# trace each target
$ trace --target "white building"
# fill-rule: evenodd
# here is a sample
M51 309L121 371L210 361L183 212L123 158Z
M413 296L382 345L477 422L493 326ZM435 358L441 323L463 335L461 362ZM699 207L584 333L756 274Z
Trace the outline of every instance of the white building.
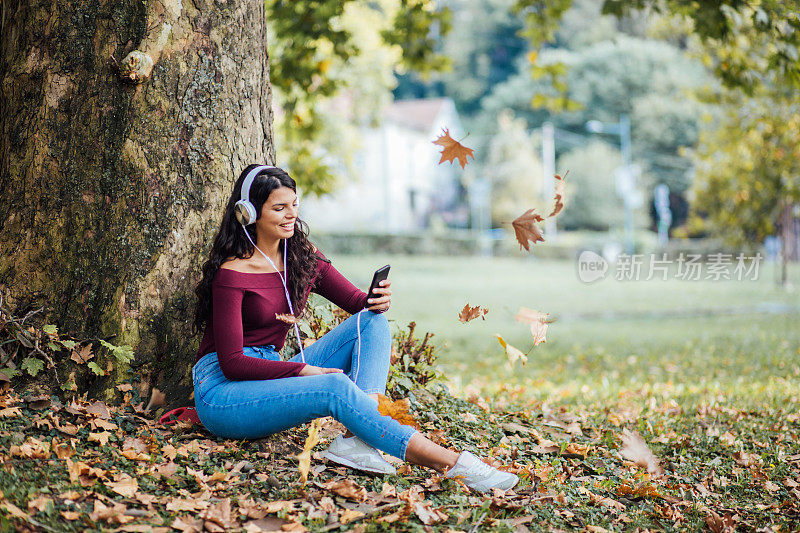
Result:
M316 230L341 232L386 232L399 233L426 228L434 215L446 221L465 217L466 209L460 204L462 197L459 179L462 168L456 163L445 162L439 165L441 147L432 143L446 127L454 139L458 140L464 135L454 103L449 98L398 100L387 107L379 128L362 130L363 147L353 159L357 178L342 184L335 192L322 198L303 198L302 217Z

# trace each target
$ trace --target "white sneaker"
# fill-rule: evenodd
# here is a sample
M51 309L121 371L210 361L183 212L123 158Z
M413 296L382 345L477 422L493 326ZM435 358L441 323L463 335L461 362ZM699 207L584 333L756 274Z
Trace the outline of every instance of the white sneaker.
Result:
M382 457L379 451L355 436L344 438L343 435L338 435L331 443L328 449L322 453L322 456L333 462L347 466L354 469L375 473L388 474L396 474L396 469Z
M464 484L473 489L484 492L490 492L492 488L497 488L503 490L508 490L517 484L519 480L515 474L501 471L485 463L469 451L463 451L459 456L455 465L447 471L446 477L451 478L460 476Z

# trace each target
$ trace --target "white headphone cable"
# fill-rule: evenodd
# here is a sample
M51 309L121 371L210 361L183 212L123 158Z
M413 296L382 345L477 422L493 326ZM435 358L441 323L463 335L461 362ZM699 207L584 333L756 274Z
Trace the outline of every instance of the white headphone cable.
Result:
M286 299L289 307L290 312L294 317L294 312L290 296L288 290L287 282L288 278L287 252L288 244L288 240L284 239L284 248L283 253L285 277L278 269L272 260L255 244L245 226L242 226L245 234L251 243L264 257L268 261L278 274L282 282ZM305 363L304 351L296 319L293 324L295 333L297 338L302 362Z

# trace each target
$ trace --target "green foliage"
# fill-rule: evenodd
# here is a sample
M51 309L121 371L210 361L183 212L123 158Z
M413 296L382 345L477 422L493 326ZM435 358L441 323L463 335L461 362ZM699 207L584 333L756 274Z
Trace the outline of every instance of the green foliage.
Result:
M723 112L719 118L711 121L701 135L697 149L693 153L697 175L693 190L692 212L694 217L705 220L704 229L734 245L753 246L775 232L781 210L784 205L800 202L800 108L793 93L763 88L752 98L733 92L722 93Z
M450 58L451 68L435 74L424 80L413 71L401 77L394 95L399 98L447 96L453 99L460 113L470 116L479 110L482 98L491 93L495 85L502 82L517 71L516 61L529 50L525 39L516 34L523 28L522 20L510 11L514 0L461 0L450 4L453 10L453 28L442 40L439 48L444 55Z
M346 157L341 154L348 151L336 130L337 123L362 117L348 117L324 106L348 87L359 89L364 86L377 85L385 91L389 90L382 68L362 69L359 60L366 54L368 58L380 57L396 68L434 69L443 67L447 61L433 52L434 29L443 35L449 28L449 12L445 9L437 9L431 2L382 0L377 2L364 2L324 0L304 0L289 2L277 0L267 0L267 16L273 35L270 40L271 82L281 111L276 118L276 132L280 147L279 158L292 174L304 192L312 194L323 194L333 189ZM380 42L364 37L365 33L378 35L384 39ZM370 22L353 20L352 12L357 12ZM384 27L382 21L388 17L394 22L392 26ZM372 97L358 103L370 102ZM387 54L388 49L398 51Z
M99 365L95 362L93 361L89 361L91 362L87 363L87 367L96 375L101 376L105 375L105 373L103 369L99 367Z
M400 331L394 338L394 346L387 389L392 398L397 399L405 396L418 387L424 387L441 376L436 371L433 366L436 360L436 348L430 341L434 333L427 332L422 340L414 337L416 322L412 322L407 325L408 332Z
M29 356L23 359L20 365L20 369L26 371L30 376L35 377L44 367L44 363L41 359L34 357Z
M674 15L690 20L693 24L692 32L702 40L706 49L717 57L714 67L715 72L728 87L743 89L749 94L766 80L765 76L776 75L781 81L800 88L800 1L764 0L752 3L739 0L701 0L690 2L682 0L605 0L603 12L620 16L629 14L634 10L648 9L655 12ZM743 37L744 30L751 28L758 36L758 41L770 44L763 47L753 46L751 40Z
M434 9L435 3L429 0L400 0L400 7L395 14L392 28L380 32L386 44L399 46L403 51L403 57L400 67L407 70L413 70L424 75L447 68L450 63L447 57L434 52L439 38L447 34L451 28L452 13L448 6L444 6L438 10Z
M84 366L96 376L103 376L107 372L95 361L90 361L94 356L92 341L98 340L118 362L128 364L133 358L133 347L126 345L118 346L101 339L78 339L62 337L56 325L44 323L39 314L43 309L28 313L23 317L15 316L10 310L3 307L0 300L0 370L12 380L22 379L26 377L38 377L45 367L49 369L51 377L63 391L77 391L75 375ZM54 361L58 358L76 363L62 365L63 372L68 374L67 381L63 382Z
M584 126L589 119L615 123L623 113L631 117L633 160L644 167L646 174L656 176L646 184L648 189L658 182L666 183L673 192L680 193L688 188L690 161L680 153L683 146L693 146L697 139L700 117L706 106L691 97L691 93L710 79L699 62L686 57L681 51L669 43L623 36L611 41L604 41L575 50L547 49L540 54L539 63L562 65L567 69L565 101L577 102L582 108L552 116L531 108L531 100L540 95L555 99L563 98L560 92L545 79L532 82L524 70L496 88L492 95L484 99L481 120L486 121L509 107L532 128L548 118L558 128L578 133L578 138L556 138L556 149L561 152L580 142L587 134ZM618 147L620 138L607 135L606 141Z
M134 356L133 349L131 346L127 345L116 346L101 339L99 342L103 347L107 348L112 355L116 358L119 363L126 364L130 363Z

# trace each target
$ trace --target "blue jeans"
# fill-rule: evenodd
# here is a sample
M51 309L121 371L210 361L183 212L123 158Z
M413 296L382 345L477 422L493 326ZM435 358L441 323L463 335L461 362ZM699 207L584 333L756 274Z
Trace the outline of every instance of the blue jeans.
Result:
M405 459L405 451L409 440L416 430L378 412L376 401L367 394L384 393L390 364L391 338L388 322L382 314L365 311L360 313L361 351L358 358L356 315L350 317L304 350L306 363L316 366L341 369L345 372L310 376L299 376L277 379L237 381L226 379L220 368L216 352L205 354L192 368L196 410L204 426L212 433L223 438L242 439L261 438L324 416L332 416L363 441L397 458ZM273 360L281 360L273 345L244 347L244 355ZM290 360L300 361L299 353Z

